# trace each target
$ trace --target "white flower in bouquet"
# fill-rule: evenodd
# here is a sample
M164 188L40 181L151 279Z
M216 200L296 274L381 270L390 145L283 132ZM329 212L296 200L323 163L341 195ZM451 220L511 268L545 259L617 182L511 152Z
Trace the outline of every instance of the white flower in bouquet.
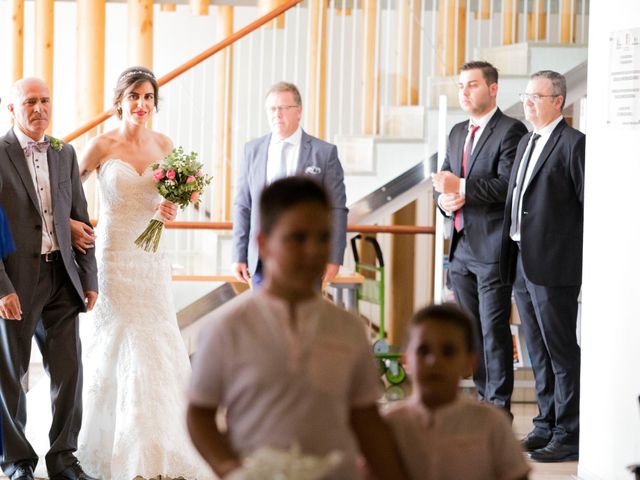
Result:
M325 456L318 456L301 453L299 445L295 444L288 450L280 450L269 447L261 447L243 460L242 467L225 476L225 480L318 480L329 474L341 463L343 456L340 452L334 451Z
M203 189L211 182L212 178L204 173L202 164L196 161L197 153L193 152L187 155L183 151L181 146L171 152L162 162L153 164L149 167L153 172L153 177L160 195L167 200L184 208L190 204L199 204ZM135 241L136 245L148 252L157 251L164 224L158 213L156 213L145 230Z

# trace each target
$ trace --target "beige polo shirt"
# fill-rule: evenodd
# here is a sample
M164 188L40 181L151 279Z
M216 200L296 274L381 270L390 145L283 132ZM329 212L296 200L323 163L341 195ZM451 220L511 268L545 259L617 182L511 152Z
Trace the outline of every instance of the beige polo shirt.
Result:
M192 404L203 407L226 407L229 436L234 449L243 457L263 445L286 450L296 441L304 454L325 455L334 450L340 450L346 458L338 471L327 479L358 479L359 475L356 466L357 446L349 424L350 409L375 404L381 393L379 376L362 321L318 296L299 305L295 313L297 329L292 329L287 303L261 290L244 294L221 307L204 331L195 359L189 395Z
M512 480L524 477L530 469L520 445L516 439L506 414L495 407L464 399L459 399L450 404L435 410L430 410L423 405L416 394L408 399L391 405L382 415L391 426L406 467L412 479L462 480Z

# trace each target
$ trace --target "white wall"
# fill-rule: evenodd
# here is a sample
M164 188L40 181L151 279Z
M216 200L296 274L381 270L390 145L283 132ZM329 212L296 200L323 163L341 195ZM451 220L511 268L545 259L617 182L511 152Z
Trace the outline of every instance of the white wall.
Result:
M584 251L583 305L582 314L582 369L580 462L578 471L580 478L610 480L634 478L626 470L625 465L640 462L640 409L638 403L640 392L640 284L638 277L640 254L637 237L640 232L640 217L637 212L637 184L640 171L640 131L615 129L607 126L609 77L609 34L622 29L640 27L640 2L636 0L590 1L591 15L589 45Z

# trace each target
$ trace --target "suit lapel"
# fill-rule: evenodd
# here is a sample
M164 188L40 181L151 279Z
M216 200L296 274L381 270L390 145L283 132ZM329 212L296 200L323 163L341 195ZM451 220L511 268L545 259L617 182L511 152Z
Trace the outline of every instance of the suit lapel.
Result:
M267 175L268 153L269 143L270 145L271 134L264 136L264 141L259 145L257 155L257 159L260 160L256 162L256 169L255 173L256 179L256 184L260 192L266 185L267 181L266 177Z
M455 154L455 169L453 172L459 177L463 177L462 165L464 152L464 146L466 137L468 133L469 125L469 121L464 123L456 142L454 154Z
M471 172L476 159L485 144L491 135L498 122L498 121L502 114L498 108L483 130L481 135L473 149L471 156L468 160L467 165L467 178Z
M559 123L552 132L550 137L543 149L538 160L535 165L528 183L527 185L530 185L544 164L548 159L551 153L555 147L562 134L563 131L567 124L563 118Z
M7 150L8 156L17 171L34 206L38 212L40 211L39 204L31 175L28 168L23 149L22 148L12 129L8 133L5 138L8 144L9 144Z
M58 191L59 175L58 169L59 159L59 153L49 146L47 153L47 160L49 172L50 190L51 193L52 209L55 213L56 203ZM45 138L49 141L49 136Z
M302 175L310 164L311 156L311 138L303 130L302 133L296 172L297 175Z

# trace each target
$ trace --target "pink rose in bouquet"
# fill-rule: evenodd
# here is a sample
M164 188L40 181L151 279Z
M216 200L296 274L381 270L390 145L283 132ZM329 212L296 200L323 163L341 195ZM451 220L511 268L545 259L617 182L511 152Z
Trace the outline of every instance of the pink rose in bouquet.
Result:
M171 152L162 162L150 166L153 172L153 178L159 193L163 198L184 208L191 204L198 204L205 187L210 184L212 178L204 173L201 163L196 160L198 154L194 152L186 155L181 146ZM136 245L149 252L156 252L165 225L157 213L150 221L146 229L135 241Z

